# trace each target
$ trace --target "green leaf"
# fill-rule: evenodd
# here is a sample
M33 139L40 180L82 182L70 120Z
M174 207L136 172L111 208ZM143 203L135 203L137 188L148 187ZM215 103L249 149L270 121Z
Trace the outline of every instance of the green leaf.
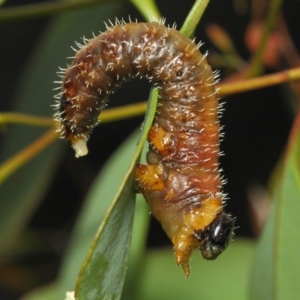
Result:
M148 254L143 265L143 271L140 275L141 279L138 292L140 300L166 299L179 300L185 299L210 300L220 299L225 300L247 300L248 277L253 255L254 245L250 240L238 240L231 243L227 251L220 256L217 260L211 261L204 260L199 253L194 252L191 263L191 275L186 279L183 274L181 268L176 265L171 247L163 251L153 251Z
M80 214L77 220L68 248L66 252L65 259L62 265L60 274L55 285L48 286L33 292L25 298L26 300L41 299L63 299L66 292L74 289L79 270L82 264L97 231L100 223L104 218L111 204L112 200L115 196L124 179L125 175L128 171L128 167L133 156L136 150L136 142L140 134L140 130L138 130L129 137L111 157L101 171L95 180L85 200ZM49 298L48 294L55 295L53 298ZM141 210L137 208L137 214Z
M38 115L52 115L53 111L50 105L54 104L53 95L53 81L59 79L56 75L59 66L66 66L66 58L73 55L70 45L74 45L74 40L84 35L91 36L93 31L97 31L105 26L101 20L106 20L110 16L115 15L116 9L120 6L112 5L108 6L104 5L70 13L56 19L45 33L38 47L31 56L26 69L20 76L21 80L20 84L16 89L16 104L11 110ZM60 162L61 150L66 143L59 141L50 147L25 165L9 178L5 182L0 188L0 253L7 252L38 205L50 183ZM11 126L7 135L3 139L0 156L0 161L3 161L33 141L43 133L43 129L35 127Z
M118 299L120 296L126 271L129 253L134 210L134 191L133 189L134 177L131 171L126 177L126 183L122 187L120 193L109 210L90 249L87 257L79 275L76 290L76 296L79 299L93 300L100 299Z
M135 188L134 187L134 172L149 131L155 115L157 99L157 90L153 89L151 93L146 118L138 144L137 148L128 171L110 208L104 219L96 236L91 246L87 257L81 269L76 286L75 294L78 299L90 300L101 299L119 299L121 295L127 267L129 255L134 211Z
M281 180L277 185L274 195L274 200L272 204L272 208L258 245L253 266L250 294L251 299L261 300L299 299L300 289L299 281L300 275L300 263L299 256L300 236L299 232L300 224L300 135L300 122L295 124L288 147L281 175Z
M181 268L176 265L171 247L161 250L149 251L146 255L140 267L139 280L130 286L132 293L125 296L124 299L129 300L137 299L142 300L165 299L180 300L184 299L211 300L219 299L226 300L246 300L248 291L249 270L251 269L254 250L254 245L253 241L244 239L238 239L232 243L226 252L215 261L207 261L202 258L200 254L194 253L192 263L192 273L188 279L184 278ZM54 285L44 287L44 294L40 289L31 295L31 297L25 297L24 300L51 300L64 299L62 295L53 293ZM54 295L52 298L47 295ZM135 293L139 296L135 298Z
M138 194L136 201L136 206L133 229L129 263L128 271L127 271L122 295L122 299L126 300L129 299L133 300L136 299L140 299L138 287L140 283L141 278L140 274L144 269L144 262L146 253L146 245L148 234L148 229L150 218L150 209L143 196Z

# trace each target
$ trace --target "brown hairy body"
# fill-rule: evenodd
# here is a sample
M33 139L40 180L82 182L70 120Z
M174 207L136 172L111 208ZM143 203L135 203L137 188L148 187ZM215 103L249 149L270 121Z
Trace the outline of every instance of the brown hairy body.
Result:
M233 220L223 212L224 195L222 193L222 184L219 167L219 142L218 99L215 87L215 76L207 62L205 56L201 54L196 44L173 28L168 28L159 23L124 23L109 27L107 31L92 39L78 51L72 63L65 72L62 83L62 92L60 96L58 118L61 123L61 136L71 141L76 152L76 157L88 153L85 144L93 127L96 126L100 110L106 105L107 97L110 93L115 91L121 82L135 76L145 76L159 89L159 99L155 119L148 135L150 147L147 156L147 165L137 165L136 176L139 189L144 195L155 218L159 221L174 245L174 250L177 264L182 266L186 275L190 275L188 261L193 250L198 247L206 259L213 259L225 249L232 234ZM214 243L210 242L217 237L222 239Z

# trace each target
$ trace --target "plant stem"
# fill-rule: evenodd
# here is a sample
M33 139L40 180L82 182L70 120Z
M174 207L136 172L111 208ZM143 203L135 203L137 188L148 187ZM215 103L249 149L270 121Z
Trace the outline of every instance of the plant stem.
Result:
M249 79L244 79L240 81L223 84L218 84L216 88L220 88L219 95L221 96L225 96L233 94L240 93L248 91L266 87L279 84L290 81L299 80L300 78L300 68L294 68L296 69L291 69L284 71L279 72L272 74Z
M35 141L4 162L0 166L0 184L2 184L5 179L31 159L57 139L58 135L53 129L52 128Z
M100 115L99 120L101 123L105 123L113 121L115 121L132 117L142 115L144 114L147 108L147 101L143 102L127 105L110 109L104 110Z
M277 16L280 8L282 4L282 0L273 0L265 24L260 42L260 43L257 50L251 60L250 67L248 75L250 77L252 77L261 73L262 71L262 58L264 54L264 52L269 35L272 30L272 27L275 22Z
M19 113L7 112L9 113L0 113L0 124L7 124L11 123L18 124L30 125L39 126L45 126L50 127L48 126L53 126L53 119L49 117L41 117L35 116Z
M245 79L234 82L217 84L217 88L221 90L218 92L219 96L228 96L228 95L246 92L252 90L258 89L300 79L300 67L272 74L249 79ZM147 101L126 105L114 108L107 109L101 112L99 119L100 123L106 123L120 120L142 115L145 113L147 106ZM38 126L52 126L56 123L50 118L46 117L40 117L17 113L0 113L0 124L15 123Z

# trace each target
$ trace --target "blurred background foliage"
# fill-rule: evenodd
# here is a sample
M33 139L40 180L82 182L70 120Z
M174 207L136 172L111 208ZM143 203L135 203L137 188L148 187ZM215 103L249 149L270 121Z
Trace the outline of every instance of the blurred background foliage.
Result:
M226 209L238 218L235 240L224 254L214 262L207 262L194 253L191 263L191 277L186 280L174 261L171 244L158 224L152 217L148 223L149 210L140 196L136 203L130 265L124 286L123 299L298 299L300 287L297 283L300 269L298 255L300 244L299 225L300 202L299 191L299 123L297 115L300 84L289 82L283 84L226 97L225 109L221 120L225 134L221 147L225 155L221 157L221 166L228 181L224 188L229 197ZM75 160L73 151L67 143L54 139L47 122L42 126L19 125L14 118L6 119L4 114L0 114L0 178L5 172L5 165L11 157L37 140L41 142L28 149L34 158L11 174L0 185L0 299L63 299L67 290L74 290L77 275L96 232L120 185L133 157L143 116L100 124L89 141L89 155ZM64 67L69 61L65 58L73 55L72 45L83 36L88 38L105 28L104 21L122 18L143 21L146 13L137 8L132 1L36 1L6 0L0 9L1 64L0 73L0 111L24 113L42 117L51 117L56 74L59 66ZM195 32L196 40L205 42L201 52L210 51L209 60L215 70L220 68L222 83L230 84L248 77L271 73L300 66L299 49L299 0L276 1L242 0L211 0ZM167 18L166 24L176 23L180 29L195 1L156 0L158 11L150 0L149 11ZM147 100L151 85L145 80L136 79L124 85L110 100L110 108ZM266 29L265 22L274 9L271 31L266 36L262 57L253 58L262 44L263 33ZM34 15L24 15L24 8L29 7L31 14L36 4L50 5L45 12L50 12L53 2L62 5L50 13L38 12ZM23 4L23 14L13 17L10 10ZM269 213L273 198L274 202L264 233L261 232ZM112 254L121 250L115 243L109 247ZM66 4L75 4L71 10ZM128 208L129 216L134 209ZM39 153L41 147L47 148Z

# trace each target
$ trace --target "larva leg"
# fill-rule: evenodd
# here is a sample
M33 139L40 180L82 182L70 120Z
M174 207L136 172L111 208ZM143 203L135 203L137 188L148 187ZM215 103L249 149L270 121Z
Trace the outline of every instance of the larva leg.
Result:
M135 174L136 179L138 183L138 186L141 191L149 190L154 191L160 191L164 190L165 186L164 182L163 181L163 167L161 164L147 165L139 164L136 169Z
M166 130L159 126L152 126L149 131L148 135L148 139L150 143L151 146L160 154L165 156L169 154L170 154L170 152L172 141L171 134L166 131Z

